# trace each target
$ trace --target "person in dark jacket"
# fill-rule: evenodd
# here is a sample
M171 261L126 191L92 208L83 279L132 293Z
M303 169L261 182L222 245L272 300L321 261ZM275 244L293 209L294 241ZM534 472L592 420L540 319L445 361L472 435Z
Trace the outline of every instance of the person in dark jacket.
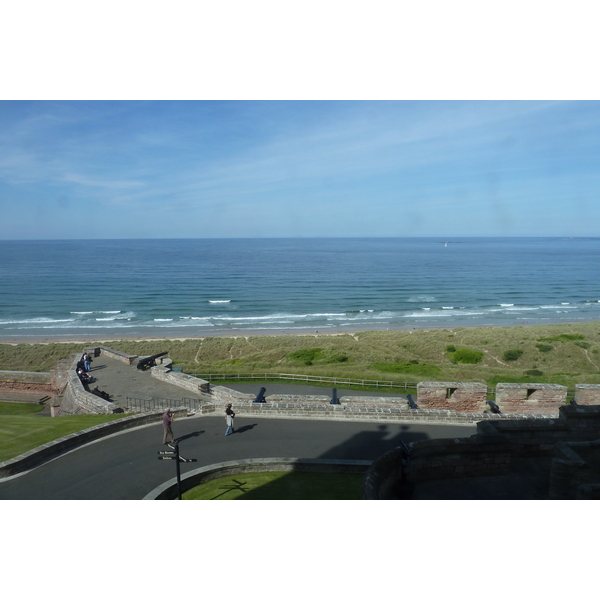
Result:
M232 404L228 404L225 410L227 427L225 435L229 435L235 432L234 427L234 420L235 414L232 408Z

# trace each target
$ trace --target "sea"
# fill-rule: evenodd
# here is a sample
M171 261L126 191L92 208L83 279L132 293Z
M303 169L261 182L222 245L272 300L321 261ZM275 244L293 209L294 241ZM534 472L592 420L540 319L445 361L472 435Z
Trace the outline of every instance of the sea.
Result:
M320 332L325 333L368 330L589 322L600 320L600 238L557 238L416 238L230 239L0 241L0 339L44 339L189 337L239 334Z

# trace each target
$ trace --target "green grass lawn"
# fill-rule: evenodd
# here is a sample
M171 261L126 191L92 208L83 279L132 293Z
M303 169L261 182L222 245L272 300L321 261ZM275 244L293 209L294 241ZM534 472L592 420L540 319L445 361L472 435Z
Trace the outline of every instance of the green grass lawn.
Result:
M247 473L229 476L213 480L195 487L183 494L183 500L360 500L364 475L358 474L317 473L294 472L265 472L261 473Z
M36 403L12 402L0 402L0 416L4 415L27 414L34 414L43 410L44 406L40 404Z
M41 409L41 405L33 404L0 402L0 462L10 459L39 446L64 436L103 423L127 416L123 414L111 415L85 415L69 416L52 418L31 414L32 409Z

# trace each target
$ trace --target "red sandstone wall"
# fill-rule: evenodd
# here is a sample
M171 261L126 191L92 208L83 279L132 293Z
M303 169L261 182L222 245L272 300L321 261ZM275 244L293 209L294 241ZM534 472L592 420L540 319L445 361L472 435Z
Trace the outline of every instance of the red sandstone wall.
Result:
M417 385L417 403L420 409L433 410L451 410L464 413L482 413L486 408L487 387L485 384L471 383L439 382L424 382ZM454 390L450 396L448 399L448 390Z
M501 412L507 414L533 414L554 415L559 413L559 407L566 404L567 387L554 384L510 384L498 383L496 387L496 403L499 407Z
M584 384L579 384L575 386L575 402L579 405L600 405L600 385Z

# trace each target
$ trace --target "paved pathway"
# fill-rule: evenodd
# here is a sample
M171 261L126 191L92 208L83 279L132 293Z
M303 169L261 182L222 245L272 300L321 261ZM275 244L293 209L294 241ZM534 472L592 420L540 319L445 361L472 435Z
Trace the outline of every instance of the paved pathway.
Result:
M471 436L476 431L474 426L412 424L372 423L254 418L236 418L236 433L225 438L225 422L222 416L195 416L174 422L174 433L180 441L180 451L183 456L197 459L197 463L181 463L182 474L202 466L231 460L272 457L352 459L372 460L398 445L401 438L405 443L430 438ZM140 499L156 487L175 476L174 461L158 461L158 452L162 449L162 424L154 424L107 437L72 451L27 473L0 482L0 499Z
M200 398L200 394L195 393L159 380L152 376L150 371L142 371L137 369L135 365L128 365L116 359L101 355L93 360L91 367L91 375L97 380L90 385L91 390L97 386L100 390L108 393L115 405L123 408L127 406L126 398L130 397L145 400L154 400L164 398L176 401L185 398Z

